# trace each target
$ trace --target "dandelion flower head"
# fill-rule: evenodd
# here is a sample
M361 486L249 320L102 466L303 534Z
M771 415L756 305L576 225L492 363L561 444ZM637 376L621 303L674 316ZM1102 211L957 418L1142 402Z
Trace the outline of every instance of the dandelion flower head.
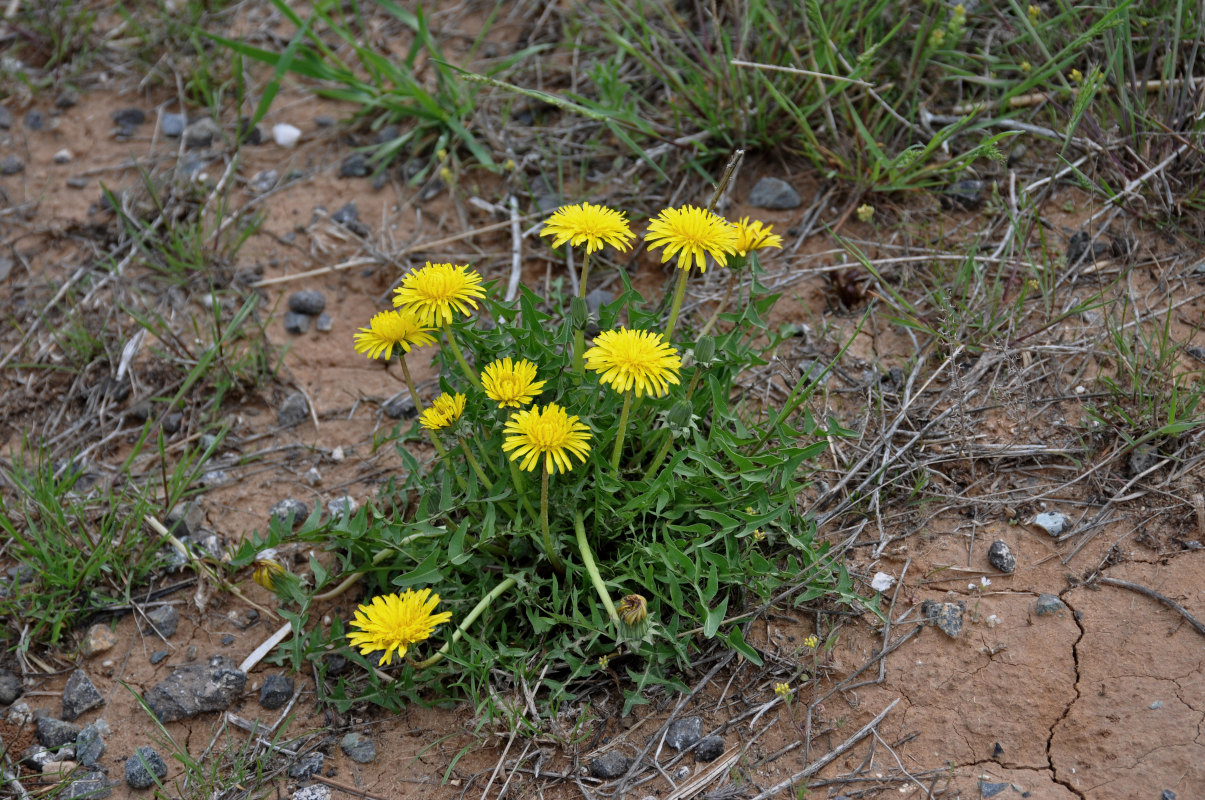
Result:
M421 325L413 312L409 310L381 311L372 317L368 328L361 328L354 336L354 350L371 358L390 358L393 354L399 345L405 354L414 348L436 343L431 333L433 329Z
M573 247L585 243L587 254L600 250L608 243L621 251L628 249L634 236L623 213L600 205L582 203L561 207L545 221L540 236L554 236L552 247L558 247L568 241Z
M432 613L440 601L439 595L432 595L430 589L413 590L408 588L403 594L393 594L375 597L371 603L359 606L351 623L361 630L348 633L349 643L364 655L384 650L378 665L390 665L394 651L402 659L411 645L429 638L435 627L451 620L451 612Z
M487 365L481 375L483 389L488 397L503 407L519 408L532 402L543 389L546 381L536 381L537 368L535 364L525 359L514 362L508 357L493 362Z
M253 563L253 580L262 587L270 591L274 590L275 584L278 577L286 573L286 568L278 561L278 552L274 549L266 549L258 553Z
M467 315L477 308L477 300L485 297L481 275L465 266L446 263L433 264L429 261L425 266L406 275L401 284L395 291L393 303L396 307L411 309L424 325L438 325L451 323L455 312Z
M648 618L647 599L640 594L630 594L623 597L616 607L616 611L622 621L630 627L634 627L644 622Z
M766 225L756 220L750 221L749 217L744 217L736 223L737 237L736 249L739 256L744 257L753 250L772 247L782 249L782 236L771 233L772 225Z
M450 395L445 393L437 397L429 408L425 409L419 417L421 427L434 431L440 430L450 426L460 418L464 411L467 397L463 394Z
M722 217L707 210L688 205L678 209L666 208L651 220L644 238L649 242L651 248L664 247L662 263L667 262L677 254L677 268L689 270L694 260L701 272L706 272L706 261L708 254L721 266L726 266L728 256L737 254L737 228Z
M584 353L586 367L600 374L600 382L611 385L617 392L623 393L634 389L636 395L662 396L667 392L670 384L679 384L678 372L681 366L681 359L674 347L664 342L662 335L655 332L623 329L601 332L594 340L594 346Z
M516 412L507 422L504 429L505 440L502 446L504 451L508 452L511 461L520 461L520 468L526 471L534 470L543 457L545 470L551 474L557 471L568 472L574 467L569 457L571 453L584 463L590 448L590 433L586 425L555 403L550 403L542 409L538 406Z

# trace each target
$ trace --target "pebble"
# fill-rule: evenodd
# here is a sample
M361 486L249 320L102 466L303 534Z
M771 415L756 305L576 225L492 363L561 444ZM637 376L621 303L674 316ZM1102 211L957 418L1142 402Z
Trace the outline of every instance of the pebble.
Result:
M82 176L72 176L67 179L65 183L69 188L80 189L86 188L89 184L89 178Z
M61 720L46 716L37 717L37 738L39 743L48 748L56 749L68 744L73 744L80 733L81 728Z
M965 210L970 211L978 209L983 203L986 186L985 181L974 179L965 179L955 183L938 197L943 209L948 210Z
M288 306L291 311L312 316L316 316L324 311L326 304L325 295L319 290L302 290L292 293L288 299Z
M375 758L377 753L375 743L372 739L357 732L345 734L341 741L341 748L346 755L357 763L371 763Z
M200 482L205 488L213 488L224 485L230 482L230 477L224 470L218 469L204 472L201 477Z
M79 767L79 762L68 760L56 760L44 762L41 767L42 774L55 775L69 774Z
M616 751L611 751L591 760L589 764L589 771L592 776L604 780L612 780L625 775L632 763L632 759Z
M320 471L316 467L312 467L304 474L303 479L310 487L315 487L322 483L322 476Z
M759 179L749 194L748 203L754 207L775 210L795 209L803 203L796 190L787 182L778 178L766 176Z
M152 746L141 746L125 762L125 779L130 788L141 789L149 788L156 783L157 778L160 782L167 776L167 766L164 760Z
M332 793L331 788L323 784L315 784L299 788L292 796L292 800L330 800Z
M21 678L10 670L4 669L0 669L0 705L10 705L16 701L24 692L24 687Z
M329 313L321 313L315 321L316 330L325 333L330 332L333 328L333 319Z
M67 798L88 798L88 800L95 800L108 797L112 794L112 786L101 772L89 772L74 780L68 785L65 791L57 796Z
M75 751L78 762L85 766L93 766L97 764L105 749L105 745L102 738L101 733L97 725L93 723L85 726L76 739Z
M704 738L700 741L695 749L695 760L698 762L707 763L715 760L723 754L726 748L724 738L718 735L712 735Z
M10 129L14 121L12 113L6 106L0 106L0 129L6 130Z
M161 722L170 722L192 717L202 712L225 710L240 697L246 683L246 674L237 668L233 660L224 656L214 656L205 664L193 664L175 667L169 676L152 687L145 695L146 704Z
M353 516L358 510L358 504L356 500L347 494L333 499L327 504L328 511L332 517L339 518L346 516Z
M288 773L289 777L300 780L307 779L322 772L325 758L321 752L313 752L306 755L288 768Z
M1066 605L1057 596L1043 593L1039 597L1035 605L1035 611L1038 616L1044 616L1056 614L1066 609Z
M284 498L273 506L269 512L269 517L287 525L291 524L293 528L299 527L309 515L309 507L305 502L292 498Z
M383 409L384 414L392 419L409 419L414 418L417 414L417 409L408 394L404 394L393 397L384 404Z
M165 136L174 138L181 136L187 125L187 120L185 114L168 112L163 114L160 119L160 131Z
M309 416L309 404L304 394L300 392L294 392L285 399L278 411L278 423L284 427L291 427L298 424Z
M1008 573L1013 573L1016 567L1016 558L1007 543L1001 540L996 540L990 545L987 557L989 564L1001 572Z
M249 189L256 194L262 194L267 192L274 188L279 178L277 171L269 169L260 171L255 174L249 184Z
M76 669L71 673L66 682L61 698L62 718L69 721L76 719L85 712L104 704L104 698L93 684L84 670Z
M132 128L142 125L146 120L146 114L142 109L135 107L128 107L112 112L111 118L115 124L124 128Z
M320 128L325 128L334 126L337 122L333 117L325 115L318 115L313 120L315 125Z
M990 798L999 794L1009 787L1010 784L1006 782L988 782L980 779L978 783L979 791L982 798Z
M354 201L350 201L334 213L331 218L333 222L342 225L357 235L366 236L371 232L367 225L360 221L357 207Z
M171 436L178 433L182 425L183 415L181 412L172 412L165 415L162 423L164 431Z
M1035 516L1031 524L1039 528L1051 536L1056 537L1065 531L1070 525L1070 521L1067 516L1059 512L1044 512Z
M367 176L371 171L368 157L365 153L350 153L341 163L338 175L341 178L358 178Z
M72 152L68 149L61 149L54 154L53 159L54 163L59 164L66 164L71 162L73 158Z
M9 155L0 160L0 174L5 175L13 175L21 172L26 168L21 159L14 155Z
M889 574L877 571L871 581L871 588L879 593L888 591L894 584L896 579Z
M146 614L146 623L143 629L144 633L155 633L165 639L170 638L176 633L179 621L179 614L175 607L170 605L163 605L155 608Z
M168 650L163 650L154 652L149 658L149 660L152 665L157 665L167 658L170 654Z
M204 117L186 126L183 132L183 136L186 147L191 148L204 148L210 146L215 138L220 138L222 133L221 128L210 117Z
M236 641L236 637L231 634L225 634L221 637L220 642L222 646L228 646L232 645Z
M39 744L31 744L23 750L20 757L20 761L28 765L36 767L40 770L43 765L59 757L57 753L52 753L45 747Z
M1176 800L1176 794L1171 790L1166 790L1166 789L1161 792L1160 800Z
M670 725L665 735L665 743L678 750L687 749L702 739L702 728L703 722L700 717L692 716L677 720Z
M173 535L180 536L194 536L199 533L204 522L204 512L200 505L193 501L176 504L168 513L165 520L166 526Z
M4 718L11 724L17 727L22 727L30 723L33 719L33 715L32 711L27 703L22 701L13 703Z
M966 608L965 603L961 601L950 603L939 603L925 599L921 606L921 615L926 622L935 626L944 633L952 638L957 638L961 634L963 627L963 616Z
M1102 240L1096 239L1088 231L1079 231L1069 239L1065 255L1068 266L1074 266L1083 261L1092 262L1109 257L1111 250L1110 245Z
M56 107L63 110L71 108L77 105L79 101L79 96L74 90L66 89L56 97L55 102Z
M1127 462L1129 478L1136 477L1158 464L1161 459L1158 449L1151 445L1145 444L1137 446L1130 454Z
M45 116L39 109L32 109L26 113L24 120L24 125L28 130L35 131L41 131L45 126Z
M291 124L283 123L278 123L272 127L272 137L276 144L284 148L293 148L297 143L301 135L301 130Z
M290 311L285 314L283 322L286 331L291 334L296 335L300 335L307 332L312 318L306 314Z
M268 675L259 693L259 702L262 707L269 710L274 710L283 707L294 694L294 683L291 677L274 673Z

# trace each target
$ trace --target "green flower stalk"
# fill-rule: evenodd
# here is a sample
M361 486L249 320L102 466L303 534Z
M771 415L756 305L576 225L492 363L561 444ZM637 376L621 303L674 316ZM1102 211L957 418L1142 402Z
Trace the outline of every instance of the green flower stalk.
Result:
M577 543L584 567L609 616L613 623L618 624L620 620L619 615L599 572L585 534L582 511L576 511L574 520Z

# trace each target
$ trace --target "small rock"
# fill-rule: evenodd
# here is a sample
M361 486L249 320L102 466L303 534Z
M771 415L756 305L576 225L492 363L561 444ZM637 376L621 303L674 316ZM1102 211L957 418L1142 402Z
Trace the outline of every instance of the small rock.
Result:
M986 186L983 180L968 179L958 181L938 197L944 210L964 210L971 211L979 208L983 202Z
M187 120L185 114L173 113L163 113L160 119L160 131L165 136L174 138L181 136L187 125Z
M208 664L177 666L166 679L154 685L145 695L145 699L152 712L163 722L170 722L195 716L201 712L225 710L240 696L246 683L246 674L237 668L233 660L223 656L214 656Z
M33 714L31 709L27 703L22 701L13 703L4 718L12 725L18 727L22 727L30 723L33 719Z
M74 90L67 88L55 98L55 106L60 109L66 110L77 105L79 101L79 95Z
M1001 572L1008 573L1013 573L1016 567L1016 558L1009 547L1007 543L1001 540L996 540L990 545L987 557L990 565Z
M325 333L330 332L333 328L333 319L330 314L324 312L324 313L319 314L315 322L316 330Z
M322 772L324 761L324 755L320 752L311 752L289 767L287 772L290 777L299 780L307 779Z
M1044 616L1056 614L1066 609L1066 605L1056 596L1049 594L1041 594L1035 604L1035 611L1038 616Z
M301 290L291 294L288 300L288 306L291 311L312 316L316 316L324 311L326 304L325 295L319 290Z
M749 194L748 203L755 207L776 210L793 209L799 207L802 203L800 196L790 184L778 178L766 176L759 179Z
M375 743L372 739L357 732L345 734L341 741L341 748L346 755L357 763L371 763L375 758L377 753Z
M73 744L80 733L80 728L67 722L52 717L42 716L37 718L37 738L39 743L50 749L56 749L68 744Z
M700 717L692 716L677 720L670 725L665 735L665 743L678 750L687 749L702 739L702 728L703 722Z
M300 335L307 332L312 318L309 315L290 311L285 314L283 323L287 332L294 335Z
M41 773L47 775L62 775L71 773L80 766L78 762L70 760L57 760L53 761L48 761L41 766Z
M45 115L39 109L32 109L26 113L24 120L24 126L31 131L41 131L45 126Z
M40 770L41 766L57 757L40 744L31 744L23 750L20 756L20 761L28 765L36 767Z
M238 137L240 141L253 146L261 145L265 140L262 129L257 125L253 124L251 118L247 117L241 117L238 124Z
M1127 461L1128 471L1128 476L1132 478L1141 474L1154 467L1160 462L1161 457L1157 447L1147 444L1137 446L1132 450Z
M273 139L278 146L285 148L291 148L295 146L299 140L301 135L301 130L291 124L283 123L279 123L273 126L272 131Z
M67 799L81 800L85 798L89 800L97 800L108 797L112 794L112 787L102 772L88 772L72 781L67 787L65 791L56 796Z
M335 518L342 518L345 516L354 516L358 509L358 504L356 500L347 494L333 499L329 502L327 508L330 515Z
M1024 158L1027 153L1027 147L1023 144L1016 144L1009 152L1006 161L1006 166L1011 169L1020 163Z
M292 796L292 800L330 800L332 793L331 788L323 784L314 784L298 789Z
M226 484L230 482L230 476L223 470L219 469L217 470L210 470L203 473L200 479L201 485L207 488L215 488Z
M694 752L696 762L707 763L715 760L723 754L726 748L725 742L722 736L716 735L712 735L704 738L699 742Z
M222 646L228 646L232 645L236 641L236 637L231 634L225 634L221 637L220 641Z
M70 721L77 719L82 713L104 704L104 698L93 684L86 673L81 669L75 669L68 678L62 693L61 702L63 719Z
M274 673L267 676L259 694L259 702L262 707L269 710L275 710L284 706L294 694L294 683L291 677Z
M988 782L980 779L978 783L978 787L982 798L990 798L999 794L1009 787L1010 784L1006 782Z
M128 107L113 112L110 117L116 125L125 128L132 128L142 125L146 120L146 114L142 109L135 107Z
M0 705L10 705L16 701L24 692L24 687L21 678L10 670L4 669L0 669Z
M256 194L263 194L269 191L275 187L279 177L277 171L268 169L259 171L255 174L249 184L249 189Z
M312 467L303 475L303 479L309 486L316 487L322 482L322 476L320 471L316 467Z
M26 168L21 159L14 155L9 155L0 160L0 174L5 175L13 175L21 172Z
M157 665L167 658L170 654L168 650L163 650L154 652L149 658L149 660L152 665Z
M71 151L67 149L61 149L54 154L53 161L57 164L66 164L72 162L73 155Z
M105 745L102 739L101 733L97 725L93 723L85 726L76 739L75 751L77 761L84 766L93 766L97 764L105 749Z
M881 593L889 590L894 584L896 579L889 574L877 571L871 581L871 588L876 591Z
M598 288L587 293L584 298L588 312L594 315L598 315L602 305L610 304L614 299L614 294L604 289Z
M1066 529L1070 527L1070 521L1067 516L1059 512L1044 512L1035 516L1031 524L1037 527L1051 536L1056 537L1063 533Z
M207 160L196 156L187 156L184 160L179 163L178 168L179 174L186 179L204 180L205 178L201 171L208 165Z
M358 178L367 176L372 171L367 154L356 152L348 155L341 164L338 174L339 178Z
M218 124L208 117L204 117L186 126L183 132L183 136L186 147L195 149L209 147L216 137L221 138L222 132Z
M996 759L1001 758L1004 754L1004 750L999 742L995 742L992 750L991 758Z
M966 607L964 602L942 603L927 600L922 603L921 612L923 618L926 623L934 625L947 635L953 638L960 636L963 628L963 617Z
M145 625L143 629L144 633L155 633L164 639L171 638L176 632L179 621L179 614L175 607L170 605L163 605L155 608L146 614Z
M339 224L345 225L359 221L358 209L354 200L349 202L336 211L331 217L332 221Z
M10 129L14 121L12 113L7 107L0 106L0 129L6 130Z
M1068 242L1068 246L1065 255L1068 266L1074 266L1082 262L1093 262L1110 256L1112 248L1109 244L1092 235L1087 231L1080 231L1073 235Z
M326 128L334 126L336 122L335 118L327 115L318 115L313 120L315 125L320 128Z
M309 405L304 393L296 392L287 397L278 410L278 423L284 427L291 427L306 419L309 414Z
M89 184L89 179L84 176L72 176L67 179L65 183L69 188L78 189L85 189Z
M136 789L151 788L157 781L161 781L167 776L167 766L164 760L152 746L141 746L125 762L125 780L130 787Z
M593 777L604 780L611 780L616 779L626 774L632 763L632 759L616 751L611 751L591 760L589 764L589 772Z
M1160 800L1176 800L1176 795L1173 791L1169 790L1163 790L1161 794Z
M165 522L169 532L178 537L185 536L194 537L200 532L205 518L204 511L196 501L187 501L176 505L166 514Z
M402 394L393 397L385 403L382 409L385 415L393 419L409 419L414 418L417 414L417 409L408 394Z
M1158 710L1164 708L1164 703L1161 701L1156 701L1151 703L1148 707L1151 710Z
M290 525L294 528L298 527L305 521L309 514L308 504L294 498L285 498L274 505L269 512L270 517L279 521L286 526Z

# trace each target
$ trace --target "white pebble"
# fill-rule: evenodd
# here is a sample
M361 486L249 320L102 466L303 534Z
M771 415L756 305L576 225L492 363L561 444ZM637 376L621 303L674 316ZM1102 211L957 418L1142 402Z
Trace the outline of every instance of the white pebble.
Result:
M884 592L890 589L895 582L895 578L887 573L877 572L871 582L871 588L879 592Z
M279 146L286 148L291 148L296 145L301 135L301 130L292 125L285 123L278 123L272 127L272 132L274 140Z
M73 157L71 151L67 149L62 149L54 154L53 159L56 164L63 164L70 163Z

